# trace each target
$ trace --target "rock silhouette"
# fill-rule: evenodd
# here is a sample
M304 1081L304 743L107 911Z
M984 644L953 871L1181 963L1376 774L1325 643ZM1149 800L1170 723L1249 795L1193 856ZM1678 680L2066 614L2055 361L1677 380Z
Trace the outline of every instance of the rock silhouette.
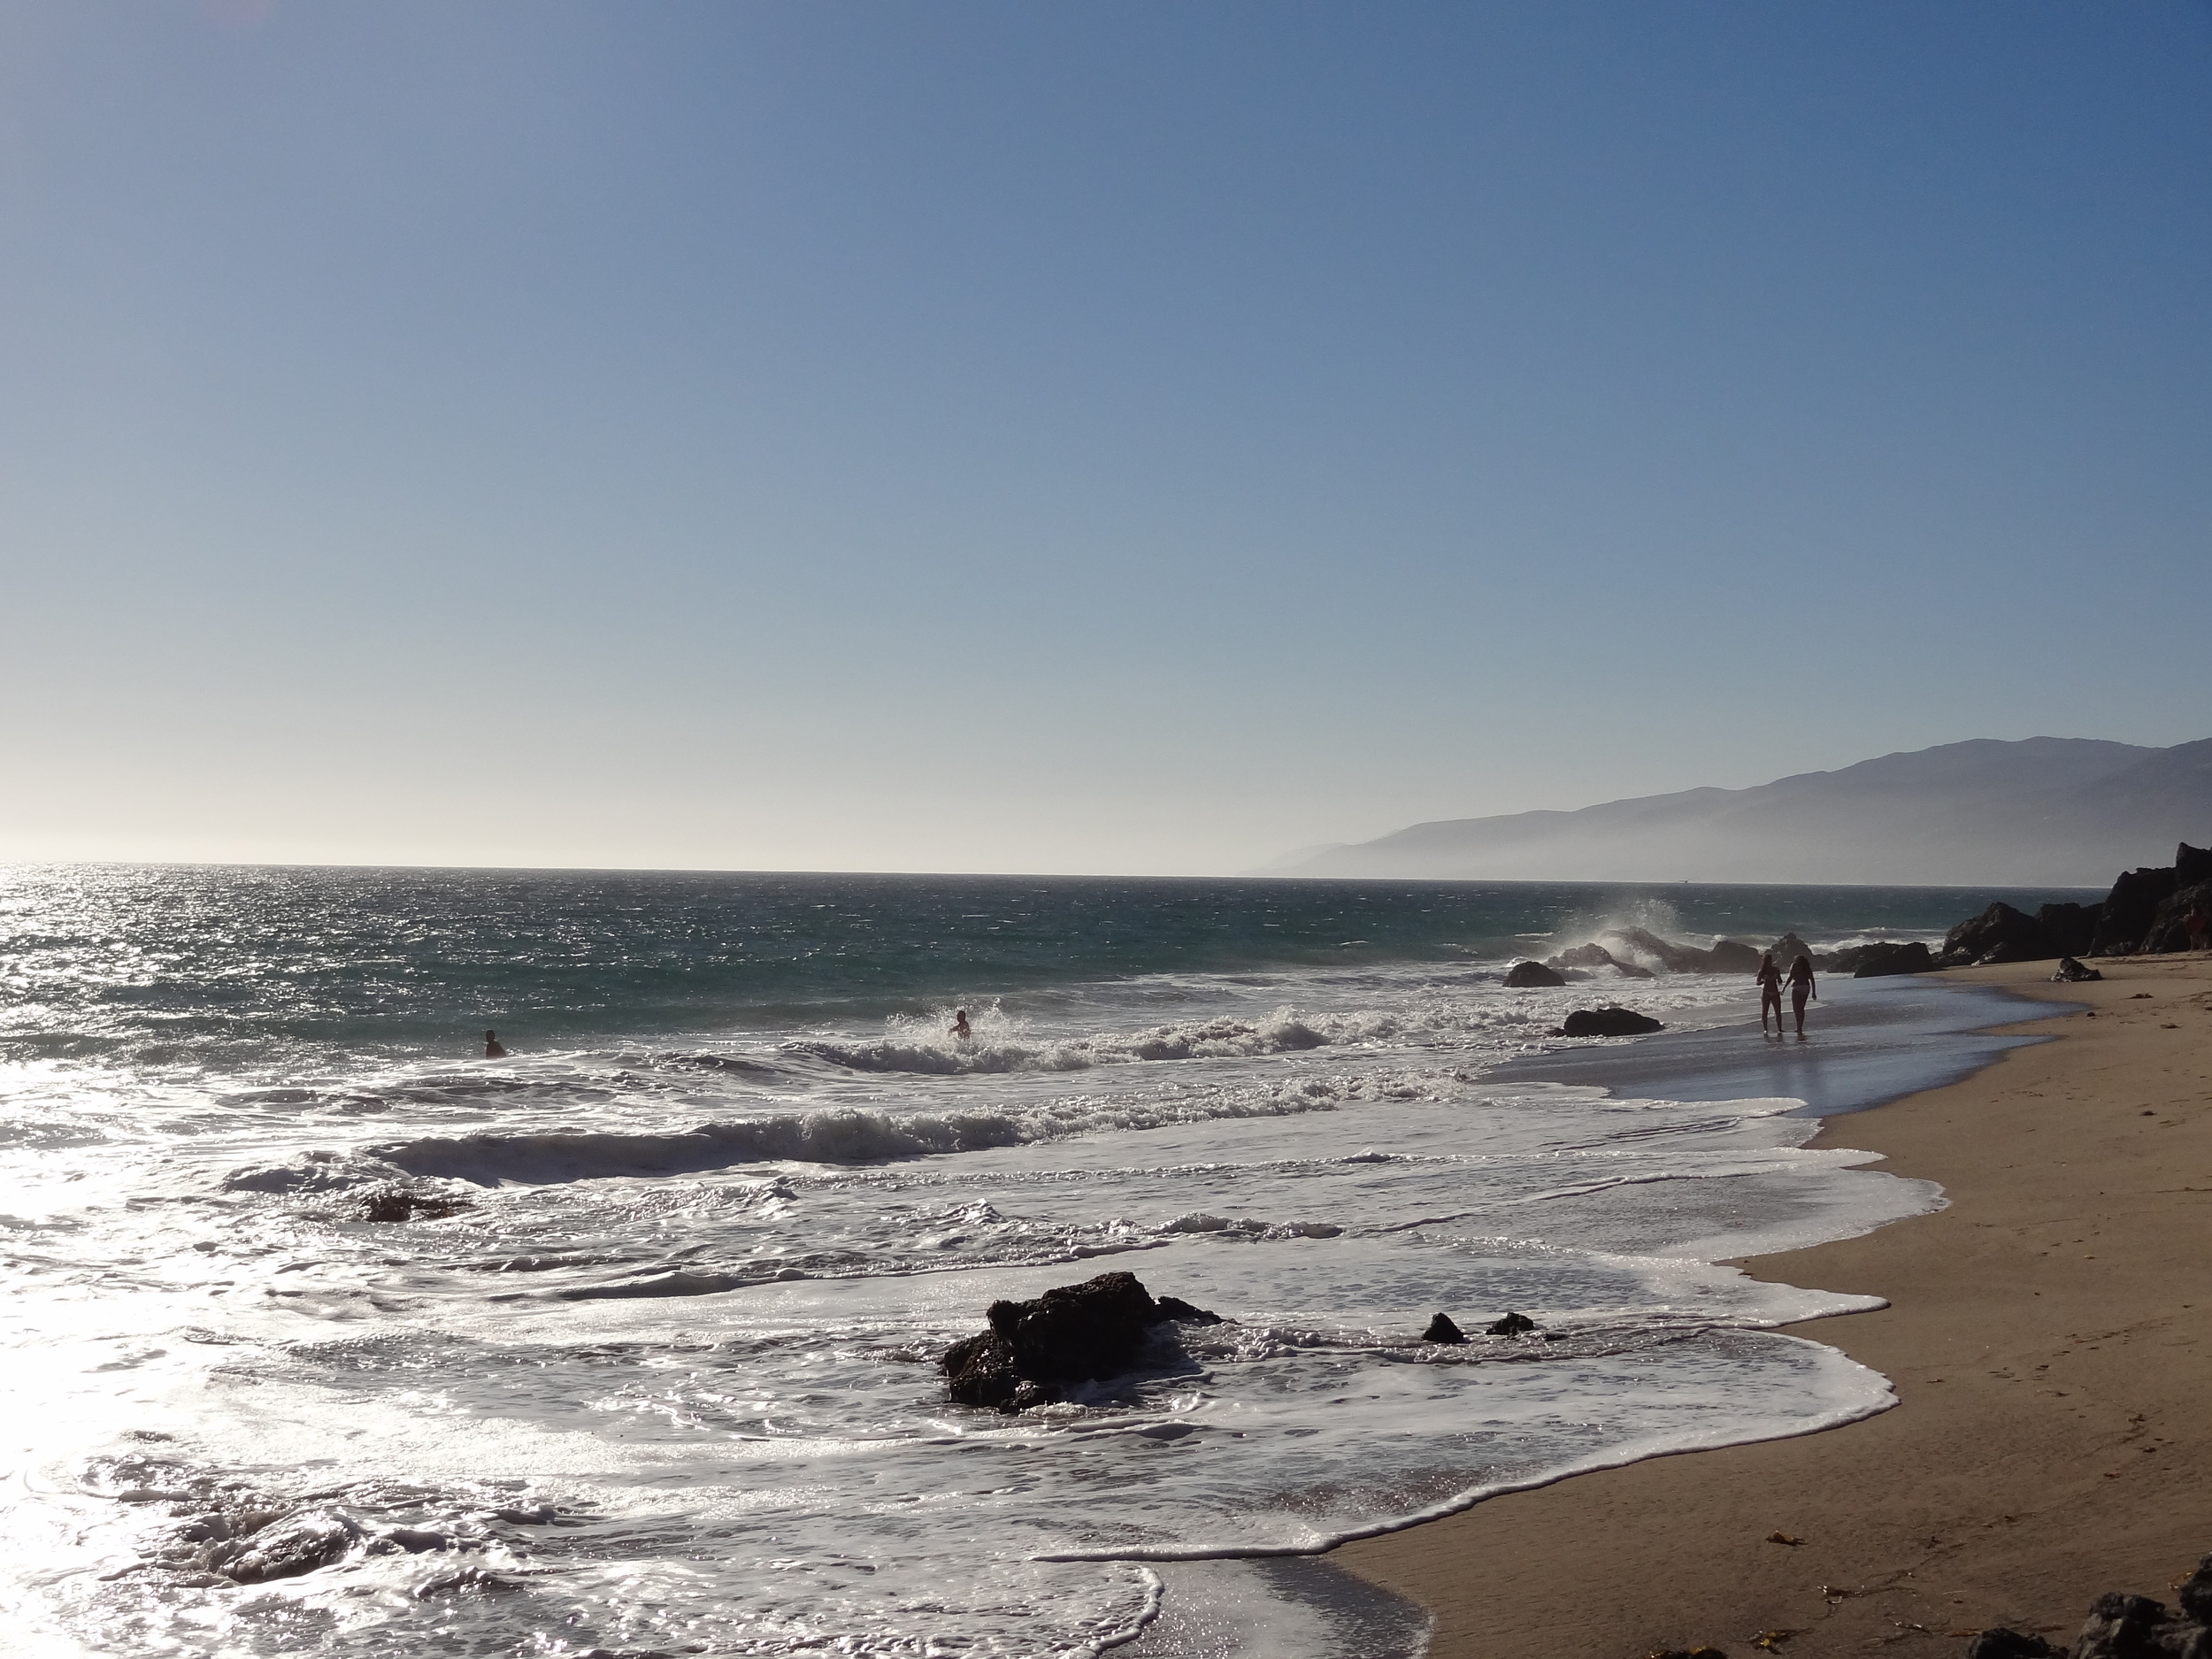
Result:
M1570 1037L1609 1037L1643 1034L1664 1029L1661 1022L1624 1008L1611 1006L1596 1010L1579 1010L1570 1013L1555 1034Z
M1424 1333L1422 1340L1428 1342L1444 1344L1463 1344L1469 1340L1447 1314L1440 1311L1435 1315Z
M1535 1332L1538 1327L1533 1320L1517 1312L1509 1311L1501 1318L1486 1327L1486 1334L1496 1336L1517 1336Z
M987 1310L990 1330L950 1345L940 1358L951 1397L957 1403L992 1408L1009 1414L1058 1399L1061 1384L1112 1377L1133 1368L1154 1326L1164 1323L1219 1324L1220 1317L1173 1298L1157 1303L1133 1274L1125 1271L1102 1274L1079 1285L1054 1287L1029 1302L998 1301Z
M1525 960L1513 964L1503 982L1508 988L1530 988L1563 986L1567 982L1563 973L1537 960Z

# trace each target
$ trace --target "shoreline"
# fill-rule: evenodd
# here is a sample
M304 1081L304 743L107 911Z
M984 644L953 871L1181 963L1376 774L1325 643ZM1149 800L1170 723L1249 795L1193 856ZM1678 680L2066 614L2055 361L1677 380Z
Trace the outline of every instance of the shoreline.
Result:
M1948 1208L1849 1238L1744 1263L1753 1278L1886 1298L1888 1309L1791 1328L1888 1377L1900 1402L1886 1412L1810 1435L1662 1457L1491 1499L1458 1514L1340 1548L1325 1558L1428 1609L1432 1659L1573 1654L1604 1659L1709 1645L1740 1656L1764 1633L1792 1655L1959 1651L1956 1638L1996 1624L2070 1635L2095 1596L2119 1587L2157 1596L2212 1545L2212 1502L2198 1479L2212 1435L2201 1426L2201 1358L2212 1344L2212 960L2182 956L2103 961L2101 984L2052 985L2047 963L1955 972L1943 979L2070 1005L1986 1033L2025 1040L1966 1078L1825 1120L1811 1144L1877 1151L1887 1172L1939 1181Z

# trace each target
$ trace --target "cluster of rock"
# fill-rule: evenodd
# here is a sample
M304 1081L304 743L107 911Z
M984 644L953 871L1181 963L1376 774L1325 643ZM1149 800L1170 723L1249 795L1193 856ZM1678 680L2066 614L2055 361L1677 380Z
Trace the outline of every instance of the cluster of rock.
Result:
M1433 1317L1423 1333L1423 1341L1442 1345L1463 1345L1470 1339L1445 1312L1440 1311ZM1534 1321L1525 1315L1509 1310L1503 1317L1485 1327L1485 1333L1491 1336L1513 1337L1539 1333L1539 1329Z
M993 1408L1009 1415L1060 1400L1066 1384L1106 1379L1132 1370L1156 1327L1164 1324L1215 1325L1222 1317L1171 1296L1156 1300L1132 1272L1107 1272L1079 1285L1054 1287L1032 1301L995 1301L986 1311L989 1330L949 1346L940 1359L952 1400L961 1404Z
M2207 1555L2177 1587L2177 1609L2151 1598L2123 1593L2108 1594L2096 1600L2075 1643L2062 1649L2039 1636L2000 1627L1982 1631L1967 1644L1963 1659L2200 1659L2212 1652L2212 1555Z
M1981 965L2062 957L2095 957L2168 953L2188 949L2187 917L2200 909L2212 913L2212 851L2180 843L2173 866L2140 868L2121 874L2103 901L2089 904L2045 904L2032 916L2001 902L1952 928L1936 964L1940 966Z

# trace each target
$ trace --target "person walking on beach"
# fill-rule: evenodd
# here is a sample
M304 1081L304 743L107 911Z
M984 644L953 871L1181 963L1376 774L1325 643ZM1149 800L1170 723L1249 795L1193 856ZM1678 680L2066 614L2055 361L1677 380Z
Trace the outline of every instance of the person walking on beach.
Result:
M1805 1009L1809 996L1816 1001L1814 971L1809 957L1800 956L1793 960L1789 972L1789 978L1797 1036L1801 1041L1805 1036ZM1778 1005L1777 1023L1779 1026L1779 1010Z
M2212 934L2212 911L2208 911L2204 903L2199 902L2183 919L2188 935L2190 950L2200 952L2208 949L2208 936Z
M1768 1010L1772 1009L1775 1035L1782 1035L1781 972L1775 962L1771 950L1763 954L1756 978L1761 989L1761 1012L1763 1034L1767 1029Z
M484 1033L485 1048L485 1057L490 1059L507 1057L508 1051L497 1040L495 1031L488 1029Z

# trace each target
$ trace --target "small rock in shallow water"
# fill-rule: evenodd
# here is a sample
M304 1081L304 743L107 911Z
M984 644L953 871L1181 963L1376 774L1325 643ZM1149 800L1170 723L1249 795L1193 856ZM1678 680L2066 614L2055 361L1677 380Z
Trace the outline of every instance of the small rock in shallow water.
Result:
M1558 1033L1569 1037L1606 1037L1643 1034L1664 1029L1661 1022L1624 1008L1612 1006L1597 1010L1578 1010L1569 1014Z
M1198 1308L1179 1298L1168 1296L1156 1299L1155 1306L1155 1322L1168 1322L1209 1325L1223 1323L1223 1317L1212 1311Z
M1527 1317L1509 1310L1506 1315L1486 1328L1487 1334L1497 1336L1517 1336L1537 1331L1536 1322Z
M1468 1339L1446 1313L1440 1311L1434 1317L1425 1332L1422 1340L1432 1343L1450 1344L1463 1344Z
M1508 988L1529 988L1560 987L1567 983L1563 974L1538 961L1525 960L1513 964L1503 982Z

